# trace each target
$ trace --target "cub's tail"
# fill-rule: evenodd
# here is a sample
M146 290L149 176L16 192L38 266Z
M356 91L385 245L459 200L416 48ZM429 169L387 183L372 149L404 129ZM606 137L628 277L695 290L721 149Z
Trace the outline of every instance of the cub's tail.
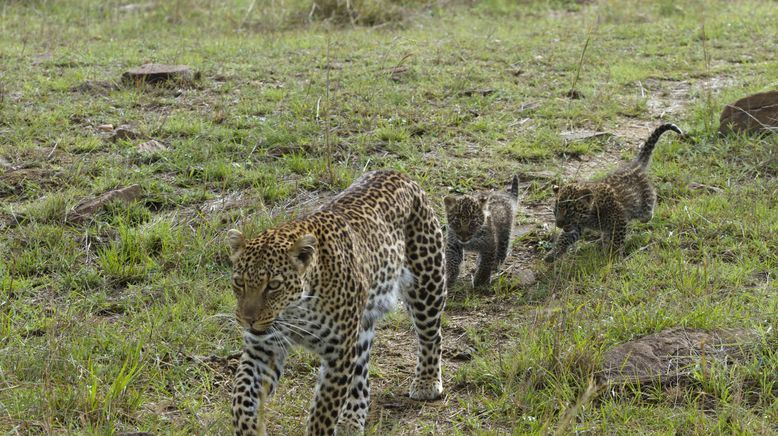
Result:
M518 175L514 175L512 181L510 190L510 194L516 199L518 199L519 191L519 179Z
M671 130L682 136L684 135L681 129L674 124L668 123L660 126L654 130L642 147L636 161L644 168L648 166L653 151L658 141L662 134L670 130Z

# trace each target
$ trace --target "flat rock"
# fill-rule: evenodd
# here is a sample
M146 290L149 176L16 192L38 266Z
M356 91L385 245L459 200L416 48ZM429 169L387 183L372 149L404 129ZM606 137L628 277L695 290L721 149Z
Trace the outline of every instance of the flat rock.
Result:
M101 124L96 127L97 130L101 132L111 132L114 130L114 126L111 124Z
M151 153L163 151L167 150L166 146L160 142L152 139L146 142L142 143L138 145L137 150L142 153Z
M112 201L131 202L140 198L143 194L143 190L141 186L136 184L128 187L113 190L106 192L95 198L91 199L84 199L75 206L72 211L68 213L66 220L71 222L80 220L89 217L102 208L108 203Z
M130 126L124 125L119 125L114 131L112 137L111 135L111 140L115 141L118 140L129 140L141 138L141 134L131 129Z
M515 274L516 278L518 278L519 282L522 287L526 287L531 286L536 283L537 280L534 272L528 269L519 269Z
M156 64L150 63L129 70L122 75L122 80L126 83L134 85L161 83L170 81L181 82L190 82L194 79L194 75L190 69L184 65L176 65Z
M716 362L729 363L744 356L744 349L757 343L758 336L752 331L733 329L710 331L680 327L675 327L616 346L605 353L600 375L605 381L619 383L649 383L654 382L675 383L689 378L696 364L700 364L704 356L707 364Z
M726 105L720 117L720 122L719 133L723 135L735 133L773 133L778 132L778 91L771 91L752 95L741 99L732 104Z

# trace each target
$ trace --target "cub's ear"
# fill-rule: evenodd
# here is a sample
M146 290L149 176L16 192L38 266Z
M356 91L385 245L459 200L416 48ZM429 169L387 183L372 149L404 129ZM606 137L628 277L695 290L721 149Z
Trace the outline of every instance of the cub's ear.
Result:
M448 195L444 197L444 204L447 210L452 208L455 204L456 203L456 199L453 195Z
M312 261L317 248L317 240L315 236L307 234L298 239L289 250L289 254L293 261L297 266L300 273L304 272L308 268Z
M487 205L489 199L487 195L480 195L482 196L478 196L477 199L482 209L483 208Z
M559 192L560 186L558 185L553 185L552 190L556 195Z
M227 232L227 238L228 244L230 248L230 260L234 263L239 258L243 251L245 247L245 241L244 237L241 232L235 229L232 229Z

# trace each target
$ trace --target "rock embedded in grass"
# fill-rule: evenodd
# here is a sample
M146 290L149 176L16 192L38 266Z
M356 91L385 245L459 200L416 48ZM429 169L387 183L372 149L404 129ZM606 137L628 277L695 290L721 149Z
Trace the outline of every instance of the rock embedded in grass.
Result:
M146 142L139 144L137 148L138 152L145 153L151 153L163 151L167 150L166 146L160 142L152 139Z
M604 353L601 377L604 381L612 383L646 383L657 382L675 384L692 378L695 365L710 365L714 363L726 364L743 358L747 355L744 351L758 343L759 339L755 332L741 329L726 329L709 331L682 327L674 327L621 344Z
M141 134L131 129L131 127L126 125L120 125L115 129L111 138L112 141L123 140L129 140L141 138L142 136Z
M71 212L67 214L66 221L75 222L87 218L95 213L102 208L108 203L112 201L119 201L129 203L142 197L143 193L143 188L139 185L135 184L128 187L116 189L106 192L92 199L84 199L75 206Z
M726 105L720 117L720 122L719 133L723 135L745 133L757 134L778 132L778 91L770 91L745 97L731 104Z
M144 64L139 67L128 70L122 76L122 81L128 84L138 86L144 84L155 84L167 82L184 83L190 83L197 77L188 66L182 65L177 65L155 64L151 63L149 64Z

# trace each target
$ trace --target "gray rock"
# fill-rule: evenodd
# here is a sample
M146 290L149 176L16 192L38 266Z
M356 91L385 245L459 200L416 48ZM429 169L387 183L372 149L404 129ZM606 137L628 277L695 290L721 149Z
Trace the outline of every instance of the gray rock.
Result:
M142 153L151 153L163 151L167 150L166 146L160 142L152 139L146 142L142 143L138 145L137 150Z
M516 272L515 276L519 279L519 282L522 287L526 287L531 286L536 283L537 280L534 272L528 269L521 269Z

